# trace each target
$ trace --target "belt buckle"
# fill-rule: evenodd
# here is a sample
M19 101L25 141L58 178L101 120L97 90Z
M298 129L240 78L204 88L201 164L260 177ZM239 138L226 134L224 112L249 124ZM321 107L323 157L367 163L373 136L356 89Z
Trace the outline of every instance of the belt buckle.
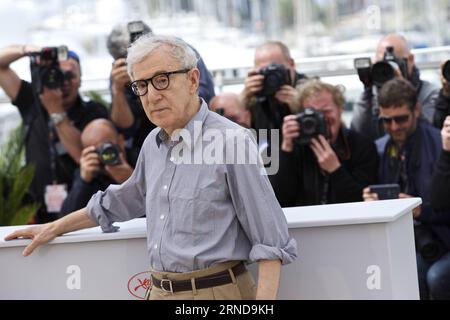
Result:
M170 279L161 279L161 284L160 282L161 289L162 291L168 293L172 293L173 295L173 291L172 282ZM164 283L167 282L169 285L169 289L167 289L164 287Z

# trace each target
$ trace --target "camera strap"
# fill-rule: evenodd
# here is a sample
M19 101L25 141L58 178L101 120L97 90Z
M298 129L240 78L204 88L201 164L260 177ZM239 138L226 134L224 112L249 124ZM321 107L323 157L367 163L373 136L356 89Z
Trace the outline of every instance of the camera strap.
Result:
M320 204L327 204L328 202L329 184L329 174L326 172L322 170L321 169L321 173L323 177L323 182L322 191L320 197Z
M51 174L52 184L45 187L44 199L48 214L49 213L58 213L60 212L65 199L66 199L68 194L67 189L67 185L63 184L58 184L56 171L57 153L56 147L54 142L55 136L55 130L53 122L50 119L48 122L49 140L50 160Z
M48 125L49 143L50 159L51 179L53 184L57 184L56 163L57 152L55 147L54 140L55 139L54 126L53 122L49 118Z

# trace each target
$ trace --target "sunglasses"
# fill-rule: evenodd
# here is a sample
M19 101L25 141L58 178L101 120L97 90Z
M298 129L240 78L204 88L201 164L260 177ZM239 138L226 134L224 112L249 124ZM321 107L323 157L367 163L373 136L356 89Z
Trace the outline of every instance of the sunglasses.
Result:
M401 115L395 116L389 117L391 116L380 116L379 119L381 121L385 124L388 125L392 124L392 121L396 122L395 123L400 125L405 123L409 120L411 115L409 114L405 114L407 115Z

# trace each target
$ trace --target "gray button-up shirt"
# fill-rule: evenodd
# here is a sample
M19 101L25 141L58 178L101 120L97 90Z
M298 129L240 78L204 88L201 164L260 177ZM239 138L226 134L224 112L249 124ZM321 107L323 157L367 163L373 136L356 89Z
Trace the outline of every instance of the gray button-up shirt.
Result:
M296 241L289 236L286 220L268 179L262 172L260 161L250 163L250 150L243 165L242 159L238 159L239 149L245 146L257 148L251 133L223 117L208 110L207 104L203 101L200 110L187 125L184 130L186 134L173 141L159 128L154 129L145 140L132 176L121 185L112 185L103 192L100 191L93 196L87 206L89 216L100 225L105 232L114 231L113 222L124 221L146 215L147 219L147 237L150 265L155 271L186 272L206 268L218 263L233 260L256 261L262 259L280 259L284 265L293 261L297 254ZM230 149L236 150L235 155L212 164L210 160L201 159L203 154L217 155L221 152L226 153ZM223 134L224 147L221 147L219 139L213 140L208 129L215 129L211 132ZM229 131L239 132L240 143L234 142L226 135ZM192 156L192 164L182 162ZM216 152L210 152L216 146Z

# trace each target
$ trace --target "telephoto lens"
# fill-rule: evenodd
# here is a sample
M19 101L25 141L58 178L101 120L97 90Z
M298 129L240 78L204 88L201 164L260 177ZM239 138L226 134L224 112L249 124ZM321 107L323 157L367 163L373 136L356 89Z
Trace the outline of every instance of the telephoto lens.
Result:
M101 164L110 166L114 166L120 164L120 150L118 146L112 143L108 142L100 146L97 150Z

